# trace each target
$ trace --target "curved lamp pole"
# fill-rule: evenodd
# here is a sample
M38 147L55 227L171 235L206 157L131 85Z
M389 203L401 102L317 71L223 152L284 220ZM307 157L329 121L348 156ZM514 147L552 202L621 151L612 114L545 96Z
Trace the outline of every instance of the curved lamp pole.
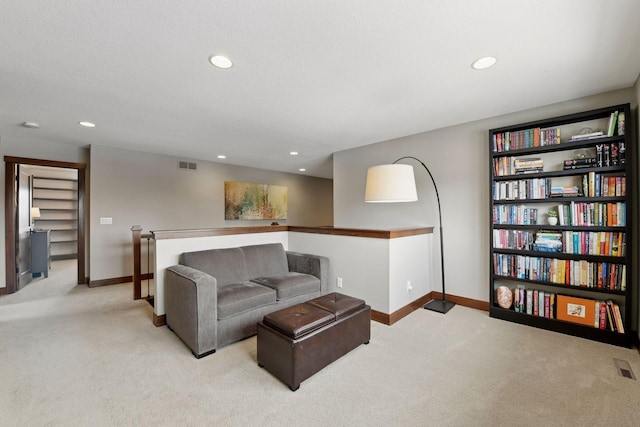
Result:
M365 201L370 202L400 202L417 201L417 196L415 186L415 179L413 175L413 168L407 165L397 163L408 158L414 160L422 165L427 172L432 182L435 189L438 207L440 238L441 264L442 286L442 299L435 299L426 304L423 308L445 314L456 304L446 300L444 260L442 216L441 211L441 206L438 189L432 173L422 161L412 156L403 156L395 161L390 165L382 165L369 168L367 179L367 186L366 190Z

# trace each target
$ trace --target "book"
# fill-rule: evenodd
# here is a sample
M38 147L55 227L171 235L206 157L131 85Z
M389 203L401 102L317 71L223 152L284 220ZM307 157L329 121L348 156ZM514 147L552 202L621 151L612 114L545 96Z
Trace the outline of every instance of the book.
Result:
M614 134L616 127L616 122L618 117L619 111L615 111L611 113L608 126L608 131L607 135L611 137L612 136L614 136Z
M564 160L563 162L563 166L588 165L595 166L596 166L597 162L597 158L584 158L580 159L572 159Z
M562 295L557 295L557 319L565 321L594 327L593 326L595 321L594 305L595 301L593 300Z
M618 304L613 304L614 313L614 317L616 321L617 329L619 333L625 333L624 324L622 320L620 310Z
M624 135L625 133L625 114L622 110L618 115L618 135Z
M600 138L604 136L604 132L600 131L595 131L597 132L593 132L585 134L580 134L574 135L570 137L569 142L581 141L585 140L594 139Z

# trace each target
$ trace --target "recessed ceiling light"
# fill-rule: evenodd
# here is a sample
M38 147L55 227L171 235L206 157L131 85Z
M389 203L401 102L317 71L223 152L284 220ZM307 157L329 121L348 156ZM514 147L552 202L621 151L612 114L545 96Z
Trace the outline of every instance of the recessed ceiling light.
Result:
M40 128L40 126L38 123L32 122L24 122L23 121L22 126L27 128L36 129Z
M299 170L300 172L304 172L307 170L304 168L300 168Z
M297 151L291 151L289 154L293 156L295 156L299 154Z
M212 55L209 59L212 65L213 65L219 68L226 69L231 68L233 64L231 60L228 58L224 56L218 55Z
M483 57L478 59L472 64L472 68L477 69L475 70L480 70L488 68L496 64L497 60L496 58L491 56L486 56L488 57Z
M84 127L92 128L96 127L96 124L91 122L85 121L81 121L77 123Z
M220 159L226 159L226 155L218 155L217 158Z

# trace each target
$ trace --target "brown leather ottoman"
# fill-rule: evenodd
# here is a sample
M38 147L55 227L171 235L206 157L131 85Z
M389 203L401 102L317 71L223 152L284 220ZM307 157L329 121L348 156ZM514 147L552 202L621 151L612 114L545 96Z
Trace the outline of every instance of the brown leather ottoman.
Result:
M368 344L370 339L370 308L363 300L336 293L332 293L297 305L268 314L257 324L257 353L258 365L265 368L295 391L299 388L300 383L361 344Z

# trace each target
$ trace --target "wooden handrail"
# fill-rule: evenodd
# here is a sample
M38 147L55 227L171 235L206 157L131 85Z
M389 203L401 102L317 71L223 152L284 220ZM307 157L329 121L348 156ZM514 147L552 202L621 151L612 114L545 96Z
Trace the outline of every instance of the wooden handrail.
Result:
M132 233L133 247L133 300L141 299L141 239L142 227L138 226L132 226L131 229Z

